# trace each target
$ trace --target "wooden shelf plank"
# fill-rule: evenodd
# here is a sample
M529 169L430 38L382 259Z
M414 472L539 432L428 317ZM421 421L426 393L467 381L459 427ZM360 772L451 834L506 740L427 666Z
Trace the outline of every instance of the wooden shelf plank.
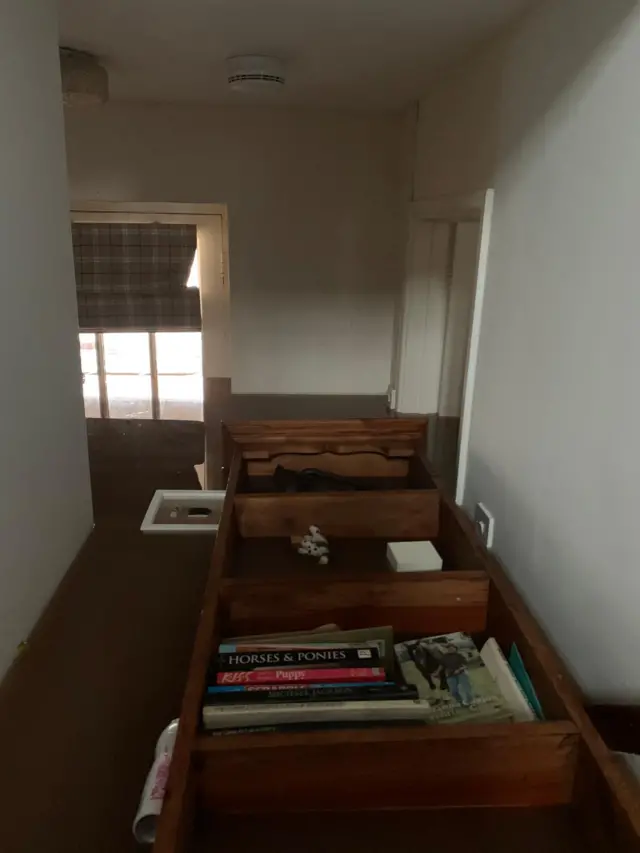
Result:
M234 541L233 532L233 501L241 464L240 453L235 453L231 463L226 496L213 553L211 568L204 595L203 606L195 641L181 708L180 722L170 768L167 791L160 818L154 853L182 853L191 834L195 808L195 789L192 768L193 748L199 725L203 685L211 654L215 627L219 612L218 602L220 587L227 563L230 559Z
M344 629L392 624L397 634L427 635L457 630L478 633L485 629L489 582L484 572L427 572L417 579L395 574L380 582L365 580L325 580L321 578L302 578L294 584L290 580L262 581L225 579L221 588L221 596L225 606L227 618L226 630L233 635L311 629L320 624L335 622Z
M436 490L399 490L380 492L362 492L245 494L236 496L235 503L239 532L244 537L278 537L305 534L311 525L317 525L326 537L349 536L353 538L432 539L438 535L440 493Z
M483 726L441 726L319 732L303 735L231 735L198 740L198 797L205 806L220 812L267 813L277 808L281 812L312 811L353 811L377 808L442 808L456 806L544 806L568 804L571 800L579 737L574 725L564 723Z
M577 727L570 721L553 721L555 722L495 723L470 723L415 726L390 726L328 730L320 728L314 731L280 733L276 732L221 735L200 734L194 742L194 749L200 753L216 753L240 750L266 749L277 750L310 746L333 746L354 743L373 743L452 741L464 740L471 741L495 738L508 739L513 746L536 738L574 736L578 733Z
M286 421L246 421L226 424L225 428L231 440L239 446L253 445L270 446L274 444L293 444L303 442L320 445L328 448L332 445L347 443L372 445L378 448L385 446L390 442L415 444L424 442L427 423L427 418L410 418L354 419L317 421Z

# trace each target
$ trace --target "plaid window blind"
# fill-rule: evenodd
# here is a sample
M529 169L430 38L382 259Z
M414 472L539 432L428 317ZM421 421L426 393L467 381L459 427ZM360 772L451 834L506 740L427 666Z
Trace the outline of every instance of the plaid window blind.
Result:
M196 249L196 225L73 223L72 231L79 320L81 331L163 331L180 330L199 331L201 327L200 298L198 289L186 287Z

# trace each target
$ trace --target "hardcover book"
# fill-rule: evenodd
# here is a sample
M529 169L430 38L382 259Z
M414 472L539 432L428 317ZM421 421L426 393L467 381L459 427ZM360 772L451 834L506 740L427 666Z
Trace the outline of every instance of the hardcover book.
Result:
M335 669L312 668L308 669L257 669L246 671L217 672L216 683L221 685L236 684L268 684L291 683L328 683L374 681L385 681L387 677L384 669L377 667L363 667L355 668L344 667Z
M516 722L524 722L536 720L536 715L523 690L513 673L495 638L489 638L480 651L482 659L495 680L511 711Z
M231 651L220 652L217 657L217 668L219 672L246 671L268 668L302 667L307 668L321 666L326 667L352 667L377 666L381 659L379 651L375 646L360 645L356 646L321 646L317 648L310 646L303 648L279 648Z
M397 644L395 648L398 660L407 683L415 685L421 698L428 701L427 721L436 723L485 722L512 719L512 714L496 683L484 663L477 648L469 635L459 632L428 637Z
M341 630L335 625L327 625L310 632L294 632L283 634L262 635L238 637L223 640L221 644L242 646L263 644L296 647L304 645L315 647L321 644L344 645L376 645L381 655L385 667L389 672L393 669L394 660L393 647L394 641L393 630L392 626L383 626L359 629Z
M287 702L338 701L367 701L373 699L381 699L394 700L419 698L416 687L386 682L364 686L345 684L325 685L288 685L268 686L269 689L227 692L224 688L209 688L204 705L261 704L269 704Z
M207 730L210 736L230 736L242 734L287 733L313 732L317 731L355 729L419 726L424 726L424 721L420 719L400 720L384 719L365 721L340 721L304 722L228 728Z
M285 703L261 705L205 705L202 710L202 717L204 728L211 729L237 728L294 723L361 722L380 720L424 720L428 710L428 701L411 699L393 701L375 699L368 701L348 701Z
M521 687L526 697L537 716L541 720L545 719L544 712L532 681L527 671L523 660L516 644L513 642L509 653L508 662L514 675Z
M255 684L245 684L238 684L211 685L207 687L207 693L214 695L230 693L246 693L260 691L285 691L295 688L304 689L307 685L303 683ZM384 681L379 682L371 681L365 681L363 682L348 682L349 687L387 686L396 682ZM312 685L318 687L331 687L344 686L340 683L322 683Z

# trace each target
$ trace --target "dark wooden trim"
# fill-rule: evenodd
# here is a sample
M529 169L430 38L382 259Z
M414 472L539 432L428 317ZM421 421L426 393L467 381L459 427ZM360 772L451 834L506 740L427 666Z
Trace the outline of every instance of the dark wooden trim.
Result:
M172 758L166 796L159 823L154 853L181 853L185 850L192 827L195 806L195 787L193 775L193 750L200 719L200 706L204 681L214 645L217 625L219 592L226 565L231 558L235 531L233 520L235 490L241 466L240 454L236 453L232 459L227 487L227 493L212 558L211 568L203 600L203 607L197 632L181 709L179 729Z

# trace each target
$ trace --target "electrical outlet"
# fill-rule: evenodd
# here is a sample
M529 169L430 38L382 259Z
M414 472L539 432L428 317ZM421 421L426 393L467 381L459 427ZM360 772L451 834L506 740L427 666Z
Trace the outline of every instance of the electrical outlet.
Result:
M493 543L495 522L494 516L492 514L483 503L477 503L474 512L474 521L478 532L487 548L491 548Z
M394 412L396 408L396 389L391 385L388 386L387 396L388 408Z

